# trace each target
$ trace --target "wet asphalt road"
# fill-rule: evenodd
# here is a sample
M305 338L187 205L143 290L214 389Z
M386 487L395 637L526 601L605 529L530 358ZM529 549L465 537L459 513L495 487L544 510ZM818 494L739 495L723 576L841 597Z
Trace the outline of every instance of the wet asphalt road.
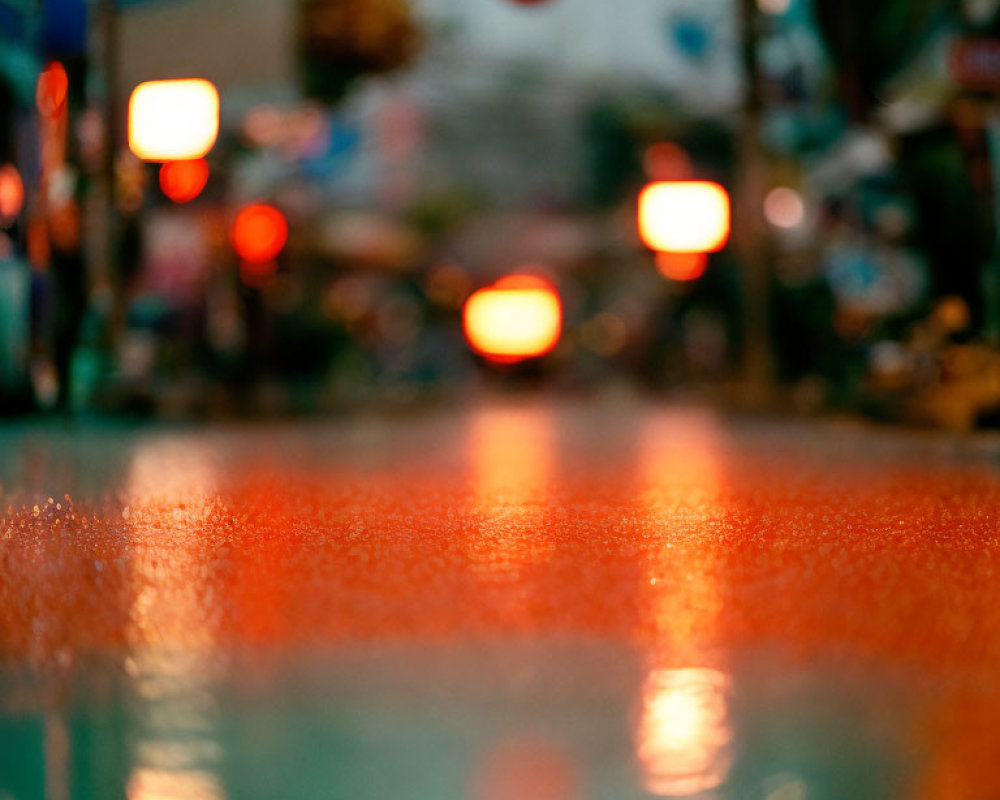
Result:
M1000 537L1000 442L837 423L733 421L702 410L623 399L583 403L520 401L385 419L166 427L21 423L0 429L0 798L189 798L572 800L652 797L958 800L1000 798Z

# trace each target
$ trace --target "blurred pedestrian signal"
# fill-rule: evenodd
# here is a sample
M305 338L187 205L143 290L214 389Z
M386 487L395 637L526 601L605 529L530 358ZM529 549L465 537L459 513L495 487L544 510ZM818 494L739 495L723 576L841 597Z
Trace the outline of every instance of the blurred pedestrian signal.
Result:
M231 241L237 253L244 261L254 264L261 264L269 262L276 258L286 244L288 236L288 227L284 216L277 208L264 204L254 204L244 208L238 214L231 230Z
M728 193L719 184L703 181L661 181L649 184L640 193L638 215L639 232L644 243L655 251L680 253L706 253L721 250L727 242L730 231L730 203Z
M211 150L217 138L219 127L219 95L214 85L205 79L151 81L140 84L133 91L129 101L128 122L129 147L136 156L148 161L169 161L201 158Z
M169 161L162 165L159 172L159 184L164 195L176 203L186 203L196 198L202 191L207 183L209 175L209 168L207 162L203 159Z
M560 338L562 326L562 306L560 296L554 287L542 279L527 275L512 275L504 278L470 296L464 305L463 316L465 335L472 349L489 360L500 363L511 363L543 355L554 349Z

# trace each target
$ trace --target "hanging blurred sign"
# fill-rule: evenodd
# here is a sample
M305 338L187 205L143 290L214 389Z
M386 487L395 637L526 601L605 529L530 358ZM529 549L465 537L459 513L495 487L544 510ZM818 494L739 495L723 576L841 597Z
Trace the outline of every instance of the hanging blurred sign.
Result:
M206 155L215 143L219 128L219 93L211 82L201 79L148 81L138 85L131 94L128 113L128 138L131 151L145 161L165 161L199 159Z
M1000 38L965 38L957 41L953 46L949 55L949 72L952 78L967 88L1000 91Z
M666 21L666 33L669 41L676 50L686 58L696 61L700 61L710 55L713 44L711 32L705 20L695 16L683 14L672 17Z
M638 225L641 238L648 247L656 251L682 253L716 252L724 247L730 235L730 202L728 193L718 184L706 181L657 181L647 185L639 194Z

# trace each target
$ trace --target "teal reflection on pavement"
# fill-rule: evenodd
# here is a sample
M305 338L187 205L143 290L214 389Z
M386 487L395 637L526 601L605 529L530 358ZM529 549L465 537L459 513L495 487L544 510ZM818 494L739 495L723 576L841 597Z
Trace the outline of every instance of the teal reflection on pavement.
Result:
M126 797L130 800L252 800L277 797L386 798L500 800L582 800L589 798L697 797L718 800L867 800L910 798L899 723L905 717L906 693L890 685L850 684L835 673L798 673L786 663L760 659L733 675L699 667L641 673L638 654L608 642L527 642L466 646L359 646L320 657L297 658L246 652L206 661L197 653L161 652L130 656L124 669L100 664L81 669L57 694L40 688L37 703L64 697L65 706L44 711L6 707L0 717L0 798ZM19 681L8 675L2 685L12 687Z

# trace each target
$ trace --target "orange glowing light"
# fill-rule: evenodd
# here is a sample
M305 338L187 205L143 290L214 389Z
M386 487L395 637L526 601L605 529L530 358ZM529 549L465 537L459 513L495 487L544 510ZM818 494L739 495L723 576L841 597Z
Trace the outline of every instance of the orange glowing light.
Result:
M200 79L152 81L139 84L133 91L129 100L128 123L129 147L136 156L147 161L169 161L201 158L210 151L216 140L219 128L219 97L217 89L211 82Z
M17 169L11 163L0 167L0 218L11 219L19 214L23 206L25 194L23 182Z
M244 261L254 264L262 264L273 261L283 249L288 237L288 227L285 217L277 208L264 204L254 204L246 207L238 214L231 230L231 241L237 253Z
M36 107L41 115L48 118L56 117L65 105L68 93L69 83L67 72L60 62L54 61L48 63L38 77L36 85Z
M676 281L690 281L701 277L707 269L708 261L707 255L702 252L658 252L656 256L656 265L659 272L666 278Z
M188 160L167 162L162 165L159 172L159 184L164 195L176 203L186 203L196 198L202 191L207 183L209 175L209 168L207 162L203 159Z
M500 363L511 363L543 355L553 350L560 338L562 326L562 307L560 297L555 288L542 279L525 275L514 275L501 279L494 284L472 294L465 303L463 314L465 335L473 350L491 360Z
M662 181L649 184L640 193L638 214L639 232L644 243L653 250L675 252L715 252L725 247L730 231L730 203L728 193L719 184L703 181Z

